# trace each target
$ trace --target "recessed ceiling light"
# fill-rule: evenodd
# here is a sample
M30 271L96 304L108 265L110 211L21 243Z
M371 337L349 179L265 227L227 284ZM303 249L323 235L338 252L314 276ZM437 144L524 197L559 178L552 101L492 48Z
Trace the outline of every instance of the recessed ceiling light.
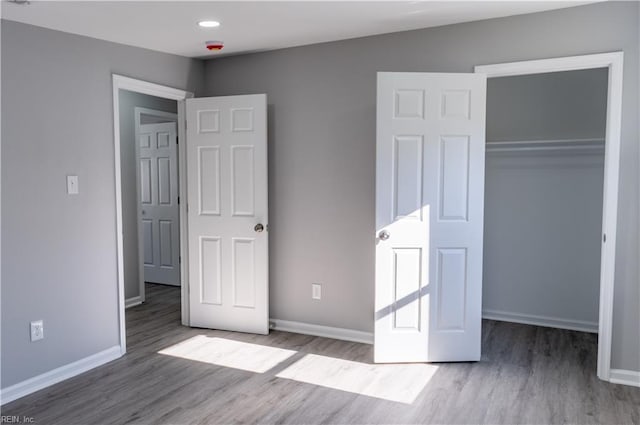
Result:
M204 21L199 21L198 24L200 27L207 28L212 28L220 26L220 23L216 21L208 20L202 20Z

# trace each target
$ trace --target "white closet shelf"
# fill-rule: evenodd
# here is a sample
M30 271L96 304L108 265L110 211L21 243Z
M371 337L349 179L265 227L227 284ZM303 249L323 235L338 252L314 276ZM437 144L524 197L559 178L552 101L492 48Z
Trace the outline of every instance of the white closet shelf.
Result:
M591 151L596 152L600 151L604 152L605 142L605 138L593 138L589 139L567 139L545 140L501 141L486 141L486 152L524 152L547 151Z

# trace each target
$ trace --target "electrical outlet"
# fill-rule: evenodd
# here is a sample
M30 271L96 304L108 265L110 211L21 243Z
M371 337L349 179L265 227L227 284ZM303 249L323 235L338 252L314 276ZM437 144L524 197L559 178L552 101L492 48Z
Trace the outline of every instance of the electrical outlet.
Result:
M40 320L36 321L32 321L30 324L30 328L31 340L32 342L40 340L44 338L44 335L43 320Z
M312 283L312 299L319 300L321 299L321 284L319 283Z

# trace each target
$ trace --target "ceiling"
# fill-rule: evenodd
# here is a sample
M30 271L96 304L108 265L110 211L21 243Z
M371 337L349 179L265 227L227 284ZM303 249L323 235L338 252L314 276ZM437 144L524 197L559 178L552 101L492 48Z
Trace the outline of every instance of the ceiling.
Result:
M556 9L585 4L591 1L500 1L496 2L482 1L274 1L137 1L32 1L28 4L17 4L2 0L2 18L57 30L188 57L206 58L289 47L435 26ZM222 40L226 46L220 53L210 53L205 49L206 40ZM205 18L221 22L220 28L204 29L197 26L197 22Z

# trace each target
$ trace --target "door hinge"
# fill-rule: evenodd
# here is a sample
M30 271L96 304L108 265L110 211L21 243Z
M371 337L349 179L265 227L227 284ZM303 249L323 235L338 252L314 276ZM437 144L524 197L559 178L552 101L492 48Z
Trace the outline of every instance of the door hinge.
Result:
M603 236L603 243L606 243L606 233L604 233Z
M181 264L181 256L179 256L179 264Z
M189 122L185 120L185 132L187 129L187 123Z
M180 205L180 195L179 197L178 195L177 200L178 205Z
M176 144L179 144L179 137L176 136Z

